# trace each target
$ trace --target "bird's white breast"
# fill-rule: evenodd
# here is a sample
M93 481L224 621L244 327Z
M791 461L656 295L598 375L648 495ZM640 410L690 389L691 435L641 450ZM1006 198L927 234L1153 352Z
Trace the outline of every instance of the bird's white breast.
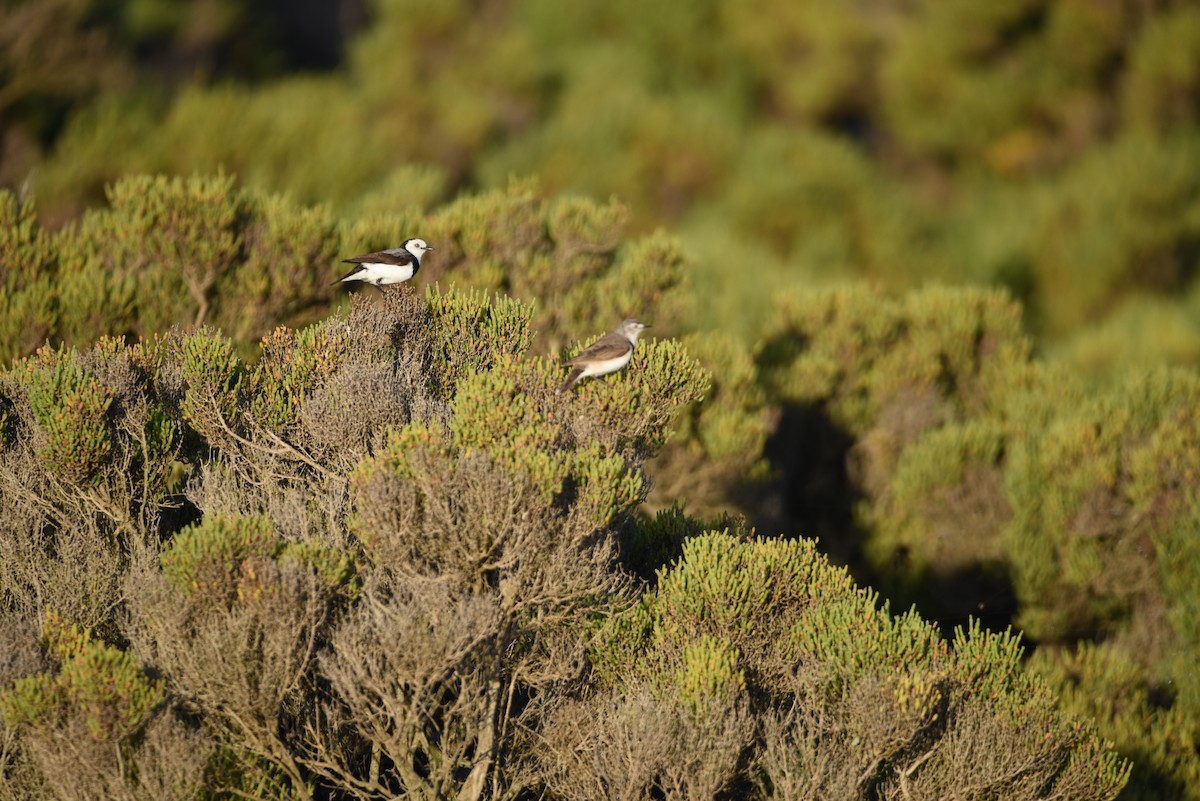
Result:
M366 280L376 284L385 285L399 283L410 280L414 274L414 265L397 265L381 263L363 263Z
M621 369L627 365L631 359L633 350L631 349L622 356L611 359L589 363L584 367L581 377L591 377L602 376Z

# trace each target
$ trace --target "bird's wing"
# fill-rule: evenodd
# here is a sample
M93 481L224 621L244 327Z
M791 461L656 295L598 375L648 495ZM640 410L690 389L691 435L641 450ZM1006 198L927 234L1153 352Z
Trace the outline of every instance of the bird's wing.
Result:
M564 364L571 365L576 365L585 363L605 361L622 357L632 349L632 345L625 337L615 333L609 333L587 348L573 359Z
M344 281L360 272L364 271L365 267L360 264L356 264L356 266L340 278L333 282L332 285L335 285Z
M406 250L388 250L375 252L342 260L346 263L363 264L371 263L376 264L384 264L401 266L415 263L415 257Z

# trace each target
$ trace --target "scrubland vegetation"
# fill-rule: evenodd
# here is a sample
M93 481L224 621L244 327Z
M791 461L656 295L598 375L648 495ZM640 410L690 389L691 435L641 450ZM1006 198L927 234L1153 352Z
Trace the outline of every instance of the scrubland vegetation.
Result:
M0 799L640 799L1200 799L1200 306L1200 12L1185 2L679 3L343 3L337 20L310 9L285 23L254 3L16 3L0 24L0 361ZM435 245L412 287L351 295L331 286L340 259L415 235ZM625 371L556 396L561 361L630 313L655 324Z

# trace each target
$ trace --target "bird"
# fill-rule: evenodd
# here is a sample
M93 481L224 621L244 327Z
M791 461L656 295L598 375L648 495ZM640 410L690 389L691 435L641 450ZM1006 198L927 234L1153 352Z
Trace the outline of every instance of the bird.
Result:
M420 269L422 256L433 248L420 238L412 238L405 241L401 247L357 256L343 261L356 266L332 284L350 281L363 281L379 288L383 286L401 283L410 280Z
M625 367L630 361L640 333L650 326L635 319L626 319L619 326L587 348L573 359L564 363L573 368L566 381L556 390L560 394L568 390L582 378L603 376L617 371Z

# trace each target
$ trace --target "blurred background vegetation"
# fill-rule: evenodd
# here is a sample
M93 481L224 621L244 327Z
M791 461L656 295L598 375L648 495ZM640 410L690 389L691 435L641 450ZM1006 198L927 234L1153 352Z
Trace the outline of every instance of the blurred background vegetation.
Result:
M422 277L536 300L534 351L555 354L636 311L663 336L683 336L713 376L713 388L654 463L653 505L742 512L762 533L820 537L823 550L902 608L912 603L948 630L975 615L995 629L1015 623L1035 647L1032 663L1076 710L1093 716L1136 767L1124 797L1200 797L1200 638L1198 378L1200 302L1200 6L1184 0L865 0L640 2L523 0L255 3L238 0L6 0L0 20L0 278L0 351L7 362L47 341L86 345L103 335L147 336L172 325L217 324L247 356L277 323L306 324L346 301L327 287L337 259L417 233L438 247Z
M638 231L667 224L693 255L701 327L727 327L753 342L773 293L783 288L864 278L901 288L932 280L1004 284L1025 304L1029 327L1093 370L1108 369L1117 357L1141 360L1126 347L1106 360L1072 337L1100 321L1135 330L1148 298L1187 297L1200 238L1200 154L1195 134L1200 92L1200 11L1193 3L1072 0L905 2L702 2L644 5L632 2L395 2L248 3L237 0L56 0L6 4L0 110L4 146L0 180L34 193L43 219L55 227L102 201L104 185L129 172L186 174L223 168L251 187L286 193L300 203L329 203L337 216L452 197L464 190L504 186L511 175L537 175L546 189L622 198Z

